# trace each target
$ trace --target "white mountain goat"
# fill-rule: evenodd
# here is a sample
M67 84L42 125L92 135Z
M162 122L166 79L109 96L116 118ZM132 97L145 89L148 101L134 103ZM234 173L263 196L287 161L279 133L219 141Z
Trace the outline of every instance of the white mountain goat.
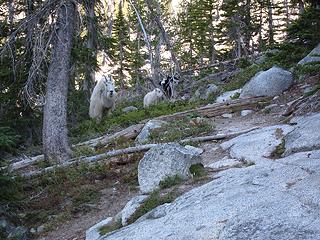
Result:
M107 114L110 115L111 113L115 108L115 103L117 95L114 83L111 77L103 76L102 77L97 83L92 93L90 100L89 116L93 119L97 119L99 121L101 120L103 113L104 109L107 109Z
M164 96L163 92L158 88L156 88L152 91L147 93L144 98L144 108L148 107L152 105L154 105L158 103L164 99Z

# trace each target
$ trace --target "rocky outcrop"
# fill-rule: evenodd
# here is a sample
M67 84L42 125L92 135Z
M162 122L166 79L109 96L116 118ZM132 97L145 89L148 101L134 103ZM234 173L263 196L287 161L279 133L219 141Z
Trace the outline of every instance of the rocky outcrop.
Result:
M151 130L159 128L163 126L163 125L167 123L165 121L157 120L149 120L145 125L138 136L137 136L135 141L139 144L143 144L149 141L150 132Z
M169 143L167 144L162 144L151 149L147 152L139 163L138 168L138 178L140 189L143 193L151 192L158 188L160 181L161 181L170 176L180 175L181 178L186 179L191 176L189 169L191 165L201 162L200 151L194 149L186 148L176 143Z
M298 65L302 65L308 63L316 62L320 62L320 42L308 55L298 62Z
M285 137L285 150L284 155L288 155L295 152L306 151L314 149L320 149L320 112L306 117L298 117L294 118L289 122L297 124L294 130Z
M239 96L242 90L243 89L235 89L237 90L229 91L225 92L216 99L217 104L218 103L221 103L235 99L237 99Z
M240 98L250 97L267 96L275 96L280 94L289 88L293 84L293 80L292 73L275 66L266 71L262 71L256 74L243 88L240 95Z
M292 131L294 128L293 126L285 125L277 125L275 126L265 127L239 136L232 139L221 144L221 147L225 150L229 150L230 155L232 158L241 159L247 160L256 163L261 163L265 161L276 149L282 142L286 134Z
M279 240L298 239L311 240L320 239L320 212L319 208L320 200L319 177L320 179L320 150L306 153L298 153L277 161L269 161L269 165L255 165L245 168L234 168L221 172L215 176L215 180L192 190L177 198L174 202L160 206L135 223L105 236L99 239L108 240L147 240L151 239L166 240L173 240L200 239L204 240L215 239L220 240L261 239L275 239Z

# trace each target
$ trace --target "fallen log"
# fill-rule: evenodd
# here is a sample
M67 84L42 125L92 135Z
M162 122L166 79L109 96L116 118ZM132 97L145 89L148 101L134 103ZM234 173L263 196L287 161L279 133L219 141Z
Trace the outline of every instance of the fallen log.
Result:
M77 147L85 145L93 148L99 145L104 146L112 142L121 137L130 140L128 139L133 139L138 135L142 128L143 128L144 124L138 124L131 126L121 131L109 136L109 135L97 138L73 145L73 147ZM20 161L12 163L9 167L9 169L13 170L17 170L34 164L43 160L44 160L44 155L39 155L34 157L26 158Z
M87 157L83 157L72 159L70 161L60 164L48 167L41 170L37 170L26 173L21 174L22 177L32 177L40 175L49 172L51 172L57 169L66 167L77 164L81 162L91 163L106 159L107 158L113 157L125 154L130 154L134 153L147 151L153 147L154 147L160 144L151 144L141 145L133 147L128 147L128 148L110 151L97 155ZM229 138L234 137L241 134L247 133L259 128L255 127L249 129L237 132L226 134L220 134L208 136L189 138L178 141L180 143L197 142L201 142L217 140L221 140Z
M206 106L198 108L172 114L158 117L155 119L168 121L169 120L174 120L183 118L189 115L197 114L206 117L210 117L219 116L226 113L231 113L243 110L243 109L254 110L258 108L261 108L268 104L268 101L272 99L269 97L254 97L256 98L240 99L239 99L222 103L218 103L210 104Z
M134 147L130 147L128 148L110 151L102 154L87 157L83 157L72 159L64 163L48 167L41 170L37 170L26 173L21 174L22 177L31 177L40 175L44 173L51 172L57 169L67 167L82 162L90 163L94 162L111 157L117 156L125 154L129 154L137 152L146 151L153 147L159 145L157 144L145 144L147 145L142 145Z
M104 146L114 141L119 138L130 139L135 139L141 131L145 124L141 123L135 125L133 125L125 129L110 136L103 137L100 141L93 145L93 144L89 146L96 147L97 145L101 145Z

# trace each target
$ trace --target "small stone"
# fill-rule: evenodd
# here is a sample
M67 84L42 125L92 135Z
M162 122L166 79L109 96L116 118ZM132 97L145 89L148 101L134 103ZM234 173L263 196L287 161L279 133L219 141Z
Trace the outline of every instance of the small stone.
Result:
M208 165L209 168L216 169L224 168L229 167L233 167L238 165L242 163L239 160L235 159L223 158L222 160L215 162L212 163Z
M253 113L253 111L251 110L242 110L241 112L241 116L246 116Z
M122 109L123 114L124 113L126 113L138 110L138 108L133 106L129 106Z
M43 225L42 224L41 226L37 227L37 231L36 229L37 233L41 233L45 230L45 226Z
M222 117L231 119L233 116L234 115L230 114L226 113L227 114L223 114L221 115Z
M156 129L162 127L162 126L167 123L165 121L155 120L149 120L145 125L138 136L137 136L135 141L139 144L143 144L147 142L148 142L150 134L150 130Z

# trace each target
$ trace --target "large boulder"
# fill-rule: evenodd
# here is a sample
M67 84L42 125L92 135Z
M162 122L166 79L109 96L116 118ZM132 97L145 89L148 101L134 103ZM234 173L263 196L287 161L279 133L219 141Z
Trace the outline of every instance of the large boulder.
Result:
M320 148L320 113L319 113L308 116L297 117L291 120L291 123L297 124L294 130L288 134L285 138L285 156L295 152L312 150Z
M208 183L192 190L184 194L171 203L160 206L129 226L103 236L100 240L147 240L151 239L164 240L192 240L196 239L207 240L211 239L222 240L234 240L247 239L264 240L268 239L287 240L301 239L306 240L320 239L320 209L320 190L319 186L320 172L320 151L298 153L276 161L269 161L269 165L255 165L244 168L234 168L215 174L215 179Z
M266 71L262 71L258 73L244 86L240 95L240 98L250 97L267 96L275 96L280 94L287 89L293 84L293 80L292 73L275 66Z
M137 136L135 141L139 144L143 144L149 141L150 133L151 130L159 128L163 126L163 125L167 123L165 121L157 120L149 120L145 125L138 136Z
M186 179L191 176L189 169L191 165L201 162L200 151L195 148L186 148L177 143L170 143L166 144L162 144L158 146L154 147L147 152L139 163L138 168L138 178L140 189L143 193L151 192L158 188L160 181L161 181L170 176L179 175L181 178Z
M237 90L229 91L225 92L216 99L217 104L218 103L221 103L226 102L231 100L236 99L239 97L240 93L243 90L241 89L235 89Z
M308 55L298 62L298 65L302 65L307 63L316 62L320 62L320 42Z

